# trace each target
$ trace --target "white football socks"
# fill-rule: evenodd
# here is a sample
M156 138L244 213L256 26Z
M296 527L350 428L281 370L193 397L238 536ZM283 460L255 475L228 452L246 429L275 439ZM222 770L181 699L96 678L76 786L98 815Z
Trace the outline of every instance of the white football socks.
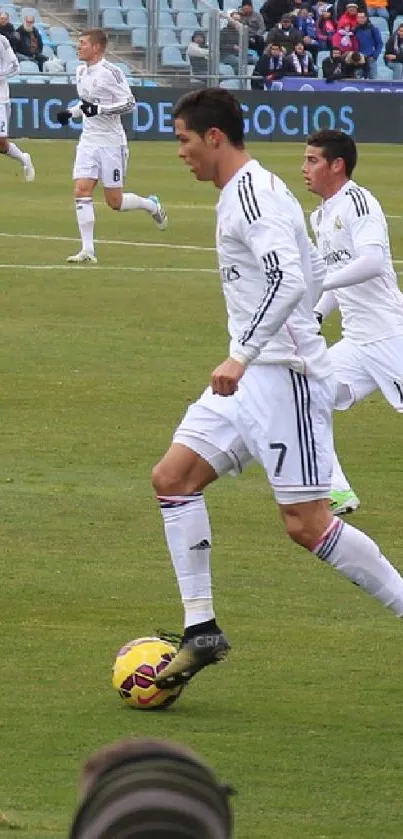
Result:
M342 492L351 491L351 487L346 477L343 472L335 450L334 449L333 456L333 469L331 483L331 487L332 491L337 491Z
M144 210L150 213L155 213L156 209L155 202L147 198L144 198L133 193L123 193L121 206L120 207L121 212L133 210Z
M163 518L166 538L177 580L185 613L185 628L214 619L211 584L210 560L211 546L211 531L207 509L201 492L189 496L157 497Z
M76 198L76 212L78 225L82 242L82 249L92 254L94 253L94 230L95 220L93 202L92 197L86 197L82 198Z
M25 159L24 154L18 146L14 143L9 141L8 146L7 155L19 161L23 166L25 163Z
M346 577L361 587L400 617L403 617L403 579L397 571L382 554L378 546L366 534L335 517L332 522L313 551L320 559L326 561Z

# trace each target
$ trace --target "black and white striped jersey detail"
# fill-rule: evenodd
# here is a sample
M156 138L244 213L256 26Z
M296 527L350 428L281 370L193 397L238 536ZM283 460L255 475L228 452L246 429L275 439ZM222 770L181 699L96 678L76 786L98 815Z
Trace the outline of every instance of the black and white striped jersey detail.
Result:
M290 370L291 379L294 397L301 465L302 482L304 486L319 486L319 479L316 448L311 413L311 398L309 384L306 376L300 373Z
M269 268L271 276L266 275L270 283L249 325L238 342L243 346L248 342L261 322L274 299L280 285L283 273L279 267L279 261L276 252L273 251L262 259L272 260L275 267Z
M103 63L103 67L111 72L115 80L118 84L122 84L125 78L121 70L112 63L105 60Z
M315 547L313 552L323 561L327 561L335 548L341 536L344 526L344 522L337 518L334 518L331 524L321 539L318 545Z
M256 197L253 184L252 176L250 172L246 172L238 181L238 194L243 212L249 224L251 224L262 216L259 207Z
M278 255L276 251L271 251L262 257L263 264L266 277L268 281L272 284L278 280L282 281L281 280L283 277L283 273L280 267L279 259Z
M369 215L369 208L367 200L365 195L359 187L352 187L346 190L346 195L350 196L352 200L358 217Z

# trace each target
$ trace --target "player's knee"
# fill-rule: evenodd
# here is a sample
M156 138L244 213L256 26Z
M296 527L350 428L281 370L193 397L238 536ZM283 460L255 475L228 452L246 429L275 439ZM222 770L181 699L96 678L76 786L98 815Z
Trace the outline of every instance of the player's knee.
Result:
M74 198L77 200L84 198L90 198L92 195L92 191L82 187L78 186L76 186L74 190Z
M318 540L315 524L302 518L297 515L287 515L284 520L288 536L297 544L311 551Z
M161 461L152 469L152 485L157 495L169 496L190 494L188 488L188 481L185 475L179 470Z
M122 198L121 196L109 195L110 196L106 196L106 202L107 204L112 210L119 211L121 207L122 202Z
M8 140L5 138L0 138L0 153L2 154L6 154L8 150Z

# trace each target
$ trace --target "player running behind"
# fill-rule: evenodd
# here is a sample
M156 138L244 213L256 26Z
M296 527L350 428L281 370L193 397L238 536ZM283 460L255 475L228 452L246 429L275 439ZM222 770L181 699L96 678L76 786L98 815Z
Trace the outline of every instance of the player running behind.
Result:
M94 248L94 208L92 195L99 180L103 183L105 200L108 206L117 211L144 210L149 213L161 230L165 230L167 226L167 215L157 196L142 197L136 194L122 192L129 152L126 135L121 120L121 115L133 112L135 101L127 81L120 69L104 58L108 42L106 33L100 29L85 30L78 41L78 57L83 63L76 68L76 80L79 103L71 109L59 112L57 116L60 125L67 125L70 118L83 117L83 128L77 148L73 174L77 220L82 243L81 251L66 260L72 263L97 263Z
M13 142L8 139L10 114L11 109L8 77L13 76L19 73L19 63L17 58L12 49L8 40L5 36L0 35L0 153L8 156L17 160L23 168L25 179L28 182L32 182L35 178L35 170L30 155L24 152Z
M220 276L227 309L230 338L229 357L211 373L211 385L189 409L175 433L171 446L153 471L153 484L160 504L168 547L172 558L185 612L185 631L178 654L155 681L159 687L185 682L203 667L225 657L230 645L216 622L212 598L210 565L211 529L202 490L219 477L231 471L240 471L251 456L264 467L289 537L368 592L399 615L403 616L403 580L369 536L332 515L329 500L333 455L332 422L335 388L328 349L318 331L313 306L311 247L301 207L283 182L251 158L244 146L243 114L239 103L226 89L206 89L185 94L174 106L175 131L179 142L179 155L198 180L212 182L219 190L216 237Z
M403 412L403 296L400 292L392 262L387 223L379 202L367 189L359 186L351 179L357 160L357 150L353 139L342 131L322 130L308 136L303 171L308 189L322 198L321 206L311 215L311 223L319 249L327 265L323 296L315 307L322 320L336 307L340 309L343 338L329 350L337 384L336 409L346 410L379 388L390 405L399 412ZM335 455L332 482L332 508L335 513L349 512L359 507L359 500L347 480Z

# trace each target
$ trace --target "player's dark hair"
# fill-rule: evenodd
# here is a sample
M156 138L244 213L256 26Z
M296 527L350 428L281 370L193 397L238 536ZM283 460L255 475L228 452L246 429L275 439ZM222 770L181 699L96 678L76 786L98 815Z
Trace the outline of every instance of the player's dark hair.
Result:
M323 156L329 164L339 158L344 161L346 174L350 178L357 163L358 158L356 145L353 139L343 131L330 129L324 129L313 133L307 137L307 145L313 146L322 149Z
M70 839L230 839L232 832L232 815L228 801L229 788L220 784L211 770L190 750L180 745L161 740L129 738L118 743L105 747L95 754L85 766L88 781L85 796L75 816L69 835Z
M176 103L173 110L173 117L183 119L188 130L196 132L200 137L204 137L208 130L215 127L225 134L231 144L240 149L244 149L244 126L242 109L238 100L228 91L222 88L206 88L208 89L197 90L183 95Z
M106 32L102 29L98 28L93 28L85 30L81 33L82 37L88 37L92 44L99 44L104 51L106 50L108 43L108 36Z

